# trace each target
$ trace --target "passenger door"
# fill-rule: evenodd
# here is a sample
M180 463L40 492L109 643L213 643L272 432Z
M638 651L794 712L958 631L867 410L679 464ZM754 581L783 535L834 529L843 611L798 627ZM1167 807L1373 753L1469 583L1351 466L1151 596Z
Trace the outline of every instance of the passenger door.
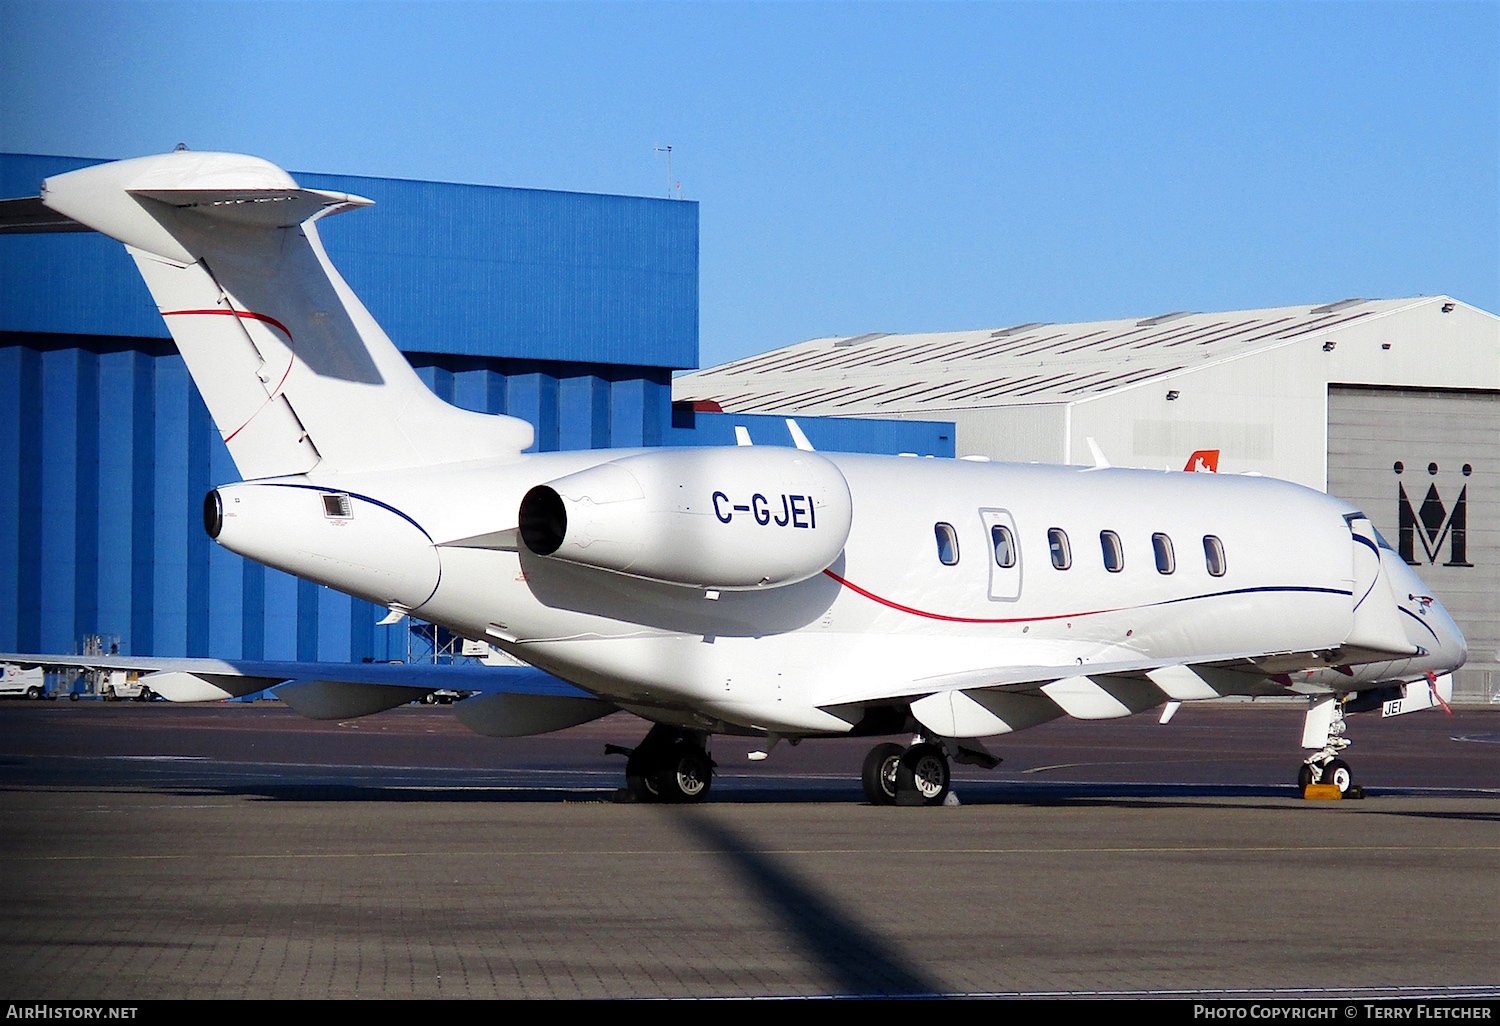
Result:
M1022 556L1015 524L1009 512L1001 509L980 509L980 513L984 527L989 561L989 599L997 601L1013 601L1019 598L1022 578Z

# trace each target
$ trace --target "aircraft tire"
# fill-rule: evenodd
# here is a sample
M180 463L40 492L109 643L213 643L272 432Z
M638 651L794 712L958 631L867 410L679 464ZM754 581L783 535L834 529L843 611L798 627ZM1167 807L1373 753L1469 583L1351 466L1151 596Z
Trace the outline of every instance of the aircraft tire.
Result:
M951 780L949 761L941 746L925 742L913 746L905 752L898 763L896 805L941 805L949 792Z
M634 801L644 803L653 803L659 801L659 796L655 779L638 775L626 774L626 790Z
M673 803L693 803L702 801L707 797L712 781L712 767L707 755L695 747L687 744L679 744L670 752L656 775L656 790L661 799Z
M657 780L659 769L648 757L653 754L651 747L643 744L628 757L626 767L626 788L631 797L637 802L650 803L660 801L660 795Z
M895 805L897 795L897 768L905 749L895 743L885 743L873 747L865 758L862 773L862 782L866 798L873 805Z
M1305 790L1308 786L1314 782L1312 768L1309 764L1304 762L1299 768L1297 776L1297 783L1299 790Z
M1326 783L1331 783L1339 787L1341 793L1347 794L1353 786L1352 772L1347 763L1340 759L1332 759L1324 767L1321 780Z

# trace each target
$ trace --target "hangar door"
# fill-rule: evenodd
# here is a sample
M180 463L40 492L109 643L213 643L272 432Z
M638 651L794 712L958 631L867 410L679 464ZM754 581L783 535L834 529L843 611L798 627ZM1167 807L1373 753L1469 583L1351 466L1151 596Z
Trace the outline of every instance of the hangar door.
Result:
M1384 536L1415 569L1457 621L1469 645L1469 663L1454 678L1457 698L1500 701L1500 493L1500 392L1366 387L1330 385L1328 400L1328 492L1361 507Z

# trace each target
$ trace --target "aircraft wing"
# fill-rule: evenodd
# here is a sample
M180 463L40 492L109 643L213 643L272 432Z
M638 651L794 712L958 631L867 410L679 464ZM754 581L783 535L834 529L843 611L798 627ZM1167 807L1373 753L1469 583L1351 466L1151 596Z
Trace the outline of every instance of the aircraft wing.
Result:
M821 707L833 713L882 702L907 701L919 722L942 737L980 737L1023 729L1065 715L1083 719L1104 719L1132 715L1171 701L1192 701L1232 695L1286 694L1290 679L1277 678L1254 664L1257 656L1228 654L1192 664L1165 664L1158 660L1139 659L1066 665L990 667L930 677L842 694Z
M864 688L838 695L822 707L911 699L951 690L991 689L1017 691L1038 690L1051 683L1077 677L1132 677L1155 683L1168 700L1190 700L1237 695L1284 694L1291 681L1286 675L1295 671L1333 668L1346 672L1349 666L1392 660L1392 652L1345 645L1331 651L1267 653L1263 652L1231 653L1197 656L1189 663L1176 664L1148 658L1067 664L986 667Z
M0 662L53 669L140 671L140 682L165 699L176 702L218 701L275 687L275 695L300 714L314 719L344 719L371 714L406 704L438 690L480 692L454 708L458 718L474 731L492 736L522 736L574 725L615 711L615 707L546 672L529 666L300 662L0 653Z
M941 692L956 690L992 689L1014 691L1037 690L1050 683L1080 676L1135 677L1146 680L1151 673L1170 669L1157 658L1061 665L1021 665L979 668L846 692L825 703L824 707L919 698ZM1257 671L1246 656L1223 656L1181 667L1191 672L1220 677L1226 673L1232 675L1221 684L1237 689L1192 697L1216 697L1228 693L1248 693L1240 690L1268 677ZM1242 669L1228 670L1224 665L1239 663Z
M1139 713L1168 702L1196 701L1227 696L1283 695L1301 693L1288 674L1292 671L1330 669L1347 674L1351 665L1390 660L1391 654L1349 646L1330 651L1294 653L1244 653L1201 656L1186 664L1144 659L1069 664L989 667L881 685L842 694L820 706L855 723L866 705L907 701L915 719L937 735L956 738L988 736L1022 729L1065 715L1080 719L1107 719Z

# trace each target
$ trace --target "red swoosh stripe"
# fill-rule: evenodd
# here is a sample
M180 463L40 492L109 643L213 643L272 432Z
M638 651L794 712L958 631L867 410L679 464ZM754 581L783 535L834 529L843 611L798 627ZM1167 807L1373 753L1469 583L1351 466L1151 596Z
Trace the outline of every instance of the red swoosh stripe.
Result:
M250 319L269 324L284 334L289 342L293 341L292 333L278 320L270 316L249 311L242 311L231 309L214 308L208 309L165 311L161 313L163 317L190 315L233 316L242 319ZM257 414L274 400L285 382L295 361L289 363L282 378L271 392L263 405L244 423L224 437L225 444L232 441L254 418Z
M947 622L981 624L1000 624L1025 623L1065 619L1118 611L1119 608L1031 617L1001 618L978 618L951 616L913 608L884 598L856 585L826 568L823 573L847 588L876 603L909 614L929 619Z
M282 332L288 340L292 341L292 333L278 320L269 316L253 312L215 308L209 309L163 311L162 317L186 315L200 315L233 316L243 319L249 319L267 323Z

